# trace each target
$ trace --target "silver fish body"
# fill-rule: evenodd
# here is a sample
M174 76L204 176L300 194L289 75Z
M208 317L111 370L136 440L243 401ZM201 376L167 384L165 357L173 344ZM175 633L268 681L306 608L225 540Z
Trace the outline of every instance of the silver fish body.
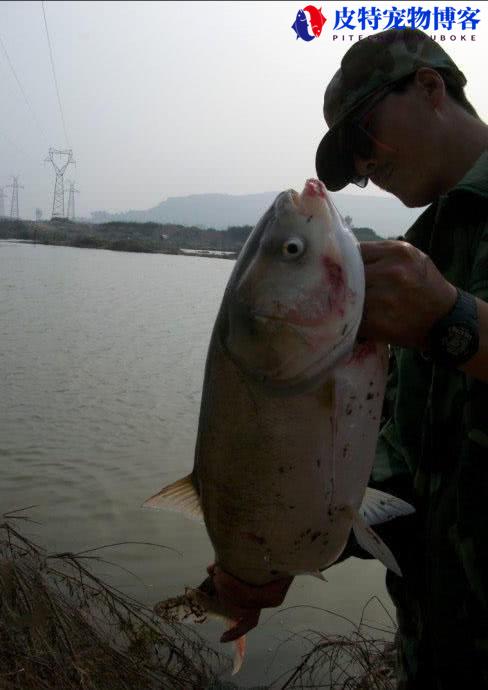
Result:
M288 575L318 572L331 564L341 555L353 523L351 509L358 511L362 502L374 456L384 390L386 353L380 346L365 346L356 350L315 389L290 396L263 394L260 385L246 378L238 366L219 345L212 350L208 371L210 384L205 393L194 480L199 494L206 526L215 551L216 560L224 570L251 584L259 584Z
M252 232L231 274L213 330L207 357L193 470L188 477L162 490L146 502L147 506L180 510L204 520L220 568L249 585L261 585L290 576L319 573L336 561L345 547L352 527L360 544L398 573L394 557L369 526L413 510L402 501L367 489L376 447L387 370L387 347L376 343L355 343L364 305L364 269L357 241L339 217L321 181L308 180L301 196L292 190L280 194Z

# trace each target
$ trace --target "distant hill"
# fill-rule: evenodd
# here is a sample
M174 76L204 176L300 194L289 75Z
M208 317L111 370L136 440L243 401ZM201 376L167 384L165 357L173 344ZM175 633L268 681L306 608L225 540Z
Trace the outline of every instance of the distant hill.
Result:
M91 223L103 223L111 221L169 223L221 230L231 226L254 225L267 208L271 205L278 192L266 192L257 194L243 195L215 194L202 194L170 198L147 210L131 210L124 213L110 213L99 211L92 213ZM394 237L404 234L423 209L409 209L393 197L383 197L368 195L355 195L338 192L331 195L335 204L343 216L351 216L354 227L370 227L381 237Z

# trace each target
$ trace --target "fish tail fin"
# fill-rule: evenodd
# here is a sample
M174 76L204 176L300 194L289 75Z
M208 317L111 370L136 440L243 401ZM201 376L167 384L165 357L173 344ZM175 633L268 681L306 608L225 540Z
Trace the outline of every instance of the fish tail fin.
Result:
M228 630L222 635L221 642L234 641L234 654L232 676L239 672L245 655L246 643L245 634L240 634L241 622L234 619L226 612L225 608L218 598L210 576L197 588L187 588L185 594L158 602L153 609L156 614L168 622L189 623L204 623L209 619L216 619L222 621Z
M207 577L198 588L193 588L187 587L184 594L158 602L153 608L154 612L163 619L174 622L204 623L209 618L219 619L227 620L223 607L218 598L211 577Z
M232 675L236 675L241 668L244 659L246 648L246 636L245 634L234 640L234 651L233 666ZM225 626L229 629L235 628L236 621L228 619Z
M352 511L353 523L353 529L356 540L360 546L374 557L379 560L390 570L400 576L402 575L400 568L394 556L388 547L365 521L358 511Z
M185 594L158 602L153 608L154 613L168 622L177 623L185 622L190 623L205 623L209 616L209 612L204 601L201 600L198 590L190 588L186 588Z

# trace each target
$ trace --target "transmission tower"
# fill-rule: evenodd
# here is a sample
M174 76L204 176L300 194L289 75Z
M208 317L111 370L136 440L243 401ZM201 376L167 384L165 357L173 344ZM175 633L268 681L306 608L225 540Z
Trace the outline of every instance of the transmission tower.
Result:
M19 218L18 190L25 188L17 182L19 177L13 176L13 180L12 184L6 186L12 188L11 207L10 213L10 217L18 220Z
M45 159L45 162L51 162L55 170L56 176L53 200L52 217L65 217L64 194L64 174L66 169L69 164L75 164L75 162L72 158L72 149L62 150L57 150L53 148L49 148L49 157Z
M3 187L0 187L0 218L6 217L5 216L5 210L4 201L6 197Z
M75 218L75 200L74 194L79 192L79 190L75 189L75 184L73 181L69 181L69 189L68 204L67 217L74 222Z

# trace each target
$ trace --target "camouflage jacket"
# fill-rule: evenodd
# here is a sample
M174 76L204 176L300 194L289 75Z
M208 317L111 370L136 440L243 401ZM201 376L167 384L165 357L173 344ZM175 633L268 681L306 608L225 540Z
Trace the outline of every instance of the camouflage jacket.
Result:
M389 522L378 531L396 555L405 577L399 578L388 570L387 587L397 608L401 667L400 689L488 688L488 386L467 376L459 370L447 369L428 361L412 349L394 348L394 360L388 384L385 404L388 420L382 429L371 483L378 488L403 497L415 505L417 514ZM455 285L484 300L488 300L488 152L486 150L458 185L427 208L408 232L405 239L430 256L443 275Z

